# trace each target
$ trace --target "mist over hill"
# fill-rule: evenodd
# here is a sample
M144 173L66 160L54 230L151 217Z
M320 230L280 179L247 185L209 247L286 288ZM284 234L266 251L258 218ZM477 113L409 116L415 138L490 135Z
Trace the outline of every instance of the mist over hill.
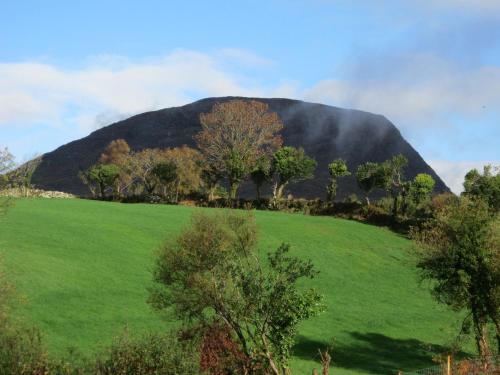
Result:
M314 179L291 185L287 190L296 197L315 198L325 198L328 177L327 164L337 158L345 159L351 171L355 171L358 165L368 161L381 162L399 153L405 155L409 162L406 172L407 178L412 178L419 173L429 173L436 181L435 192L450 191L443 181L402 136L397 128L383 116L357 110L353 110L295 100L278 98L269 99L261 98L237 98L245 100L256 100L269 104L269 110L278 113L284 124L282 133L284 144L304 148L307 154L315 158L318 163ZM185 145L196 147L192 136L201 130L199 118L200 113L208 112L216 102L228 101L236 97L204 98L188 105L143 113L104 127L79 140L74 141L44 155L33 175L32 182L38 188L62 191L79 195L88 195L87 189L78 177L78 172L86 169L96 162L107 145L114 139L124 138L135 152L147 148L164 148ZM353 193L362 194L353 175L339 180L338 200ZM255 188L248 182L241 187L240 197L255 197ZM372 195L376 196L381 194L375 191Z

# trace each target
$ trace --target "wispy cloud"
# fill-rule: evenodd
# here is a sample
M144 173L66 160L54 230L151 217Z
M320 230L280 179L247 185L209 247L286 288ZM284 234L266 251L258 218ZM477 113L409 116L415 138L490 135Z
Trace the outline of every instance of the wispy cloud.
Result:
M245 49L233 48L225 48L217 51L217 55L219 56L224 60L228 60L233 61L239 65L254 67L268 67L274 65L274 63L272 60L264 58L256 54L251 51Z
M459 8L466 8L481 11L500 10L500 2L497 0L415 0L414 2L422 4L429 7L439 7L451 10Z
M430 54L411 54L404 56L389 55L371 60L369 56L356 64L346 76L340 79L323 80L304 92L306 98L318 101L332 103L342 106L353 107L384 114L401 126L416 127L439 127L447 124L446 117L451 114L463 117L479 117L488 112L499 111L500 95L500 67L489 66L464 70L450 62Z

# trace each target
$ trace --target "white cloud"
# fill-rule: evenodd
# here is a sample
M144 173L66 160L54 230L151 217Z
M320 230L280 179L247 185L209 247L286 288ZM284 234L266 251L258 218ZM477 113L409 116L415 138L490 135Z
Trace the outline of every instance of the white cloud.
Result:
M141 62L132 62L122 57L110 56L102 56L89 60L88 66L78 70L64 70L52 65L32 62L0 64L0 125L17 125L30 122L49 123L55 126L78 126L90 129L95 128L95 117L100 113L130 114L187 103L195 97L233 95L242 95L255 96L262 95L264 90L257 85L250 83L242 77L231 73L221 67L223 58L188 50L177 50L165 57ZM233 54L237 53L239 59L247 59L248 64L262 63L257 56L237 50L231 50Z
M326 79L309 88L299 89L297 84L286 82L264 87L244 76L230 73L224 66L228 55L255 66L268 61L244 50L228 49L217 52L214 56L194 51L178 50L160 58L136 62L117 56L100 56L92 58L84 68L75 70L65 70L52 65L39 63L0 63L0 125L9 126L32 122L47 123L57 126L76 126L93 130L96 125L102 125L105 118L118 118L144 111L184 104L199 97L232 95L261 96L301 97L307 100L364 110L383 114L403 128L419 128L441 126L447 123L444 116L451 113L464 117L477 116L499 110L500 96L500 67L482 67L467 71L433 55L412 55L401 57L388 56L372 60L369 57L351 66L351 70L338 79Z
M466 173L473 169L477 169L482 172L484 166L487 165L500 166L500 161L477 161L473 162L469 161L453 162L442 160L430 160L429 163L439 176L441 177L454 193L458 194L463 191L463 183Z
M29 94L21 91L13 91L11 92L4 92L0 93L0 116L0 124L5 123L25 121L34 121L37 119L37 115L45 111L40 102L36 100Z

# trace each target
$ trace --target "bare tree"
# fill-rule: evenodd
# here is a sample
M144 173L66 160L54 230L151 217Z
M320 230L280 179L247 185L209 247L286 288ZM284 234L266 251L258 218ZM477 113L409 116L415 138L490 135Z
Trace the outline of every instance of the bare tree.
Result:
M128 160L128 168L134 183L138 184L149 194L153 193L158 183L158 180L152 172L156 165L164 160L161 149L145 149L130 156Z
M0 174L4 174L8 172L15 166L14 157L9 151L8 148L3 148L5 149L0 149Z

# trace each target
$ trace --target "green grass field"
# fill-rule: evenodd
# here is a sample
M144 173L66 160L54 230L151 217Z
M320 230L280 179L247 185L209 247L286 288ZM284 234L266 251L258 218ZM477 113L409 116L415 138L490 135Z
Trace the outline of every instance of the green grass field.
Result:
M133 333L151 330L163 331L173 324L152 311L146 302L155 251L163 241L176 235L195 209L179 206L124 204L79 200L22 199L17 201L0 226L0 247L17 288L27 298L22 310L26 318L41 329L52 353L61 355L69 348L75 348L85 354L91 354L109 343L126 328ZM311 259L320 271L320 275L312 282L326 298L328 310L319 317L307 322L301 329L295 352L294 374L311 374L317 350L331 343L335 374L379 373L388 374L433 365L432 356L453 340L460 318L434 302L424 286L420 286L412 264L409 241L385 229L359 223L327 217L315 217L260 211L255 213L260 230L260 249L264 253L287 241L297 256Z

